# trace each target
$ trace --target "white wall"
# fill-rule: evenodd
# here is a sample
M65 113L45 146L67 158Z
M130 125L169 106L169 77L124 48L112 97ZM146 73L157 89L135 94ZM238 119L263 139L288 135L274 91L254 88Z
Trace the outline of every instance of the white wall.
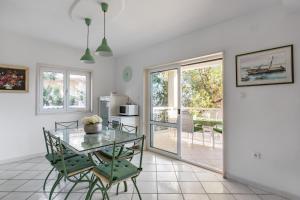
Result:
M292 196L296 199L300 199L300 134L299 130L300 108L300 72L299 68L300 58L300 28L299 24L300 18L300 13L289 13L284 8L276 7L266 11L230 21L171 40L152 47L118 59L117 64L117 76L121 77L124 67L130 65L133 69L133 79L128 83L123 82L121 78L117 80L116 85L118 92L127 94L142 106L143 102L143 69L148 66L168 63L179 60L201 56L212 53L223 51L225 60L224 67L224 84L225 138L226 147L225 156L225 173L230 177L245 181L259 184ZM236 88L235 83L235 55L246 52L275 47L294 43L295 79L295 84ZM253 159L252 152L262 152L262 160Z
M79 60L84 50L80 51L55 44L8 32L0 29L0 63L5 64L24 65L29 67L29 93L0 93L0 162L7 160L39 153L45 152L45 148L42 131L42 126L49 128L54 128L54 122L59 121L76 120L81 118L83 114L76 113L70 114L35 115L36 73L36 64L39 63L53 64L72 67L79 67L85 69L89 69L93 71L93 104L94 112L97 112L97 98L101 95L107 95L115 89L113 77L115 64L113 59L103 59L97 58L96 64L92 65L88 65L82 64Z

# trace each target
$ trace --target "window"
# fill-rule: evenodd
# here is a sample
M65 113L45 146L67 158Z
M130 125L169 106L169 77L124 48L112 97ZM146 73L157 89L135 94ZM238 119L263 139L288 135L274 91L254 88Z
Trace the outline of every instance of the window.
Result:
M52 67L40 66L38 73L38 79L37 112L40 113L53 113L66 112L79 111L86 112L91 111L91 72L76 70L73 69Z

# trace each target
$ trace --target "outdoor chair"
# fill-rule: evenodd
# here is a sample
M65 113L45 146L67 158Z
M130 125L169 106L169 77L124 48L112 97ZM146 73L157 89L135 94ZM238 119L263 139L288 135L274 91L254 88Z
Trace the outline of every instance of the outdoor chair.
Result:
M211 138L212 142L212 146L214 149L215 145L215 139L214 130L212 126L203 126L205 125L202 126L203 130L203 138L205 134L209 134Z
M192 145L193 143L195 131L194 133L194 123L192 115L187 111L182 111L181 117L182 123L182 131L184 132L188 132L186 133L191 134L192 138ZM203 144L204 146L204 135L202 132Z
M107 192L113 185L118 184L122 182L126 183L126 180L131 179L138 194L140 200L142 199L136 183L136 179L142 170L142 163L144 143L144 136L142 136L133 141L136 145L137 143L139 148L140 159L139 166L136 166L129 161L126 157L120 157L116 149L117 146L124 146L124 144L118 144L114 143L112 147L112 158L109 162L102 163L93 168L93 174L96 178L91 185L87 194L86 200L90 200L95 192L99 189L101 191L103 198L109 200L109 197Z
M60 130L66 129L77 128L79 127L79 122L77 119L76 121L60 122L55 122L55 131Z
M64 155L66 154L66 149L61 143L61 139L50 134L50 132L45 130L45 134L48 135L49 140L51 148L52 158L54 161L52 165L58 172L58 176L52 187L50 192L49 199L50 200L56 187L60 182L62 179L67 180L74 184L73 185L68 192L64 199L67 199L70 194L75 187L78 183L85 182L90 184L92 181L88 176L89 172L90 173L94 166L94 164L87 156L83 155L78 155L65 159Z

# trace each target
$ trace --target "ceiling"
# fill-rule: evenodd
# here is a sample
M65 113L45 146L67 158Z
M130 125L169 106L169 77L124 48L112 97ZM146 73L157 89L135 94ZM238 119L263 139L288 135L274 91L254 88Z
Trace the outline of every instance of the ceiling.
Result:
M169 40L196 30L210 26L243 15L255 12L281 3L281 0L111 0L107 0L110 6L108 13L107 28L107 35L108 41L116 56L123 55L164 41ZM76 0L80 2L72 10L70 18L69 11L71 6L75 0L0 0L0 27L12 31L28 35L49 41L83 49L85 48L86 27L81 17L91 17L93 21L90 30L90 45L93 50L97 48L103 36L103 17L97 0Z

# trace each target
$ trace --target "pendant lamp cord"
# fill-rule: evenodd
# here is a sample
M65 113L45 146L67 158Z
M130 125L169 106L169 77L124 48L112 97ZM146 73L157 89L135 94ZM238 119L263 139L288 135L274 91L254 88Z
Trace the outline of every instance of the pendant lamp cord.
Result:
M106 12L104 10L104 39L106 35L106 19L105 21Z
M89 24L87 27L87 48L89 48Z

